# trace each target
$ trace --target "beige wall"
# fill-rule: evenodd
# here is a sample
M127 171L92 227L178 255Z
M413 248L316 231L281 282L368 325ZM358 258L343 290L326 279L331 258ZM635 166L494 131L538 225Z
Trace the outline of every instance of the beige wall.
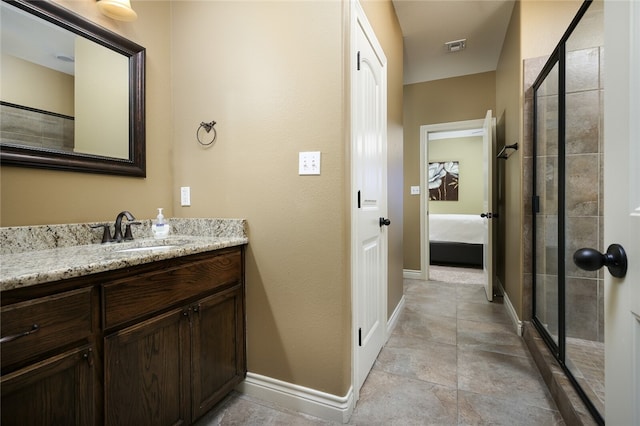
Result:
M526 59L550 55L569 26L583 2L582 0L520 0L521 6L521 42L522 58Z
M345 395L351 384L351 344L349 168L348 87L348 36L349 2L271 2L133 1L139 20L122 24L97 15L94 0L60 0L64 5L147 47L147 179L142 179L2 167L2 226L113 220L118 212L127 208L140 218L154 218L157 207L165 207L166 217L247 217L250 243L247 253L247 292L248 366L250 371L337 395ZM390 0L365 2L364 7L388 59L389 211L393 226L389 228L389 304L391 313L402 296L402 35ZM321 176L298 176L298 151L322 151ZM201 121L217 121L218 141L207 149L198 144L195 133ZM191 186L192 207L179 206L179 187Z
M404 156L405 160L404 165L404 224L403 233L404 255L404 269L420 270L420 198L410 196L410 186L420 185L420 140L419 129L421 125L480 119L485 117L487 110L495 110L496 98L495 71L466 76L407 85L404 88Z
M497 275L519 317L522 318L522 281L521 277L522 265L521 255L522 225L521 198L522 172L522 104L520 92L522 91L521 77L522 73L520 33L521 3L516 1L496 72L496 97L497 141L498 147L519 142L521 149L512 153L508 159L497 161L499 182L498 209L499 215L498 228L499 240L497 262Z
M465 138L443 139L428 141L428 162L436 162L459 161L459 184L457 201L442 201L430 200L428 211L434 214L481 214L483 207L484 180L483 157L483 137L463 137Z
M351 384L351 333L349 237L349 144L347 126L348 100L344 95L348 83L345 21L348 3L334 2L177 2L172 5L174 97L173 102L175 187L192 186L192 207L173 206L177 216L247 217L250 242L247 254L247 296L248 368L251 372L338 395L345 395ZM386 29L396 19L390 1L366 5L382 46L401 47L389 59L390 182L397 181L401 160L397 159L402 100L401 37L398 27ZM322 151L321 176L298 176L298 151ZM217 120L218 140L206 150L195 141L195 131L200 121ZM401 269L397 269L390 298L399 300L402 290ZM401 255L390 250L391 265L400 264ZM204 50L177 48L184 45L215 46Z
M139 219L156 217L156 207L166 207L166 216L172 216L173 181L170 164L171 154L171 130L170 19L168 2L131 2L138 13L138 20L132 23L117 22L99 15L94 0L57 0L64 6L146 47L146 61L147 175L145 179L30 169L4 166L0 168L0 222L1 226L57 223L72 223L92 221L113 221L118 212L128 209Z
M129 61L127 57L81 37L75 37L75 44L75 144L75 152L104 156L129 159Z
M23 60L11 55L2 54L0 61L0 86L1 100L7 102L70 116L74 116L74 80L73 76Z
M520 319L529 319L531 307L531 276L524 273L523 245L530 245L531 229L524 226L523 219L524 212L523 185L531 185L531 175L525 172L523 158L532 148L524 143L523 134L531 130L523 127L524 102L522 60L524 59L550 55L583 2L576 0L558 1L522 0L516 2L496 72L496 100L498 123L498 146L519 142L521 148L506 161L498 163L500 168L502 190L499 202L501 246L499 250L499 261L498 274L510 301Z
M350 372L345 361L350 357L350 317L347 209L345 198L348 156L344 131L346 105L342 94L345 60L343 49L342 4L338 2L184 2L172 3L173 86L173 162L175 191L179 186L191 186L191 207L180 207L177 198L173 210L178 217L243 217L248 220L250 241L246 261L247 297L248 369L252 372L338 395L345 395L350 384ZM298 176L298 155L299 151L321 151L321 176ZM200 121L217 121L218 139L212 147L205 149L196 142L195 133Z

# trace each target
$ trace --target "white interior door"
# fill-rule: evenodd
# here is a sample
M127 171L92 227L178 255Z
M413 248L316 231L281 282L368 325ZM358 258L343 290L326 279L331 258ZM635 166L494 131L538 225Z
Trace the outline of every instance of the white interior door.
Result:
M357 0L353 5L352 47L353 61L351 78L352 92L352 219L354 260L353 264L354 354L354 377L356 397L386 339L387 306L387 224L383 224L387 214L387 187L386 164L387 159L386 102L386 58Z
M484 180L483 185L484 189L483 194L483 210L486 215L484 222L483 265L486 297L488 301L493 301L493 279L494 275L493 242L494 231L493 206L493 166L494 162L493 149L493 122L492 111L488 109L483 125L483 160Z
M637 0L626 2L606 0L605 5L605 46L604 95L605 116L604 125L604 171L605 213L604 234L605 248L614 243L622 245L626 251L628 262L628 270L625 278L615 278L605 271L605 422L612 425L640 425L640 419L640 123L640 4Z

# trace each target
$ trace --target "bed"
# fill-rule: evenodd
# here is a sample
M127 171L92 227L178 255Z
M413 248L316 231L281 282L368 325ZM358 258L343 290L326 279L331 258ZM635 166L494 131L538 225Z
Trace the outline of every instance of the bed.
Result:
M483 268L483 245L485 229L485 220L478 215L444 214L429 214L429 223L430 264L437 265L462 266L478 268Z

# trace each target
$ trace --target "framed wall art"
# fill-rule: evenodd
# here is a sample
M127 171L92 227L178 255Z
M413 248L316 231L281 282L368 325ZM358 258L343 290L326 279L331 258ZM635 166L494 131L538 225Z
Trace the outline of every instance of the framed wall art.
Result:
M458 201L459 185L459 161L449 161L447 162L430 162L428 170L428 178L429 200L436 201Z

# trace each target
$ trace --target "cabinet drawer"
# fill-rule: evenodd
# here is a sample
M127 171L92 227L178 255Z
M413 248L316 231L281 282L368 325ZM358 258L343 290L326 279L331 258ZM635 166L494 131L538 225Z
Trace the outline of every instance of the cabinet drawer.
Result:
M104 321L104 328L107 329L176 305L213 289L240 281L242 276L241 251L236 250L186 264L152 272L141 274L137 276L116 281L103 285Z
M88 338L92 334L91 297L92 288L84 288L5 306L0 311L0 326L2 341L0 348L2 355L2 368L12 365L63 346Z

